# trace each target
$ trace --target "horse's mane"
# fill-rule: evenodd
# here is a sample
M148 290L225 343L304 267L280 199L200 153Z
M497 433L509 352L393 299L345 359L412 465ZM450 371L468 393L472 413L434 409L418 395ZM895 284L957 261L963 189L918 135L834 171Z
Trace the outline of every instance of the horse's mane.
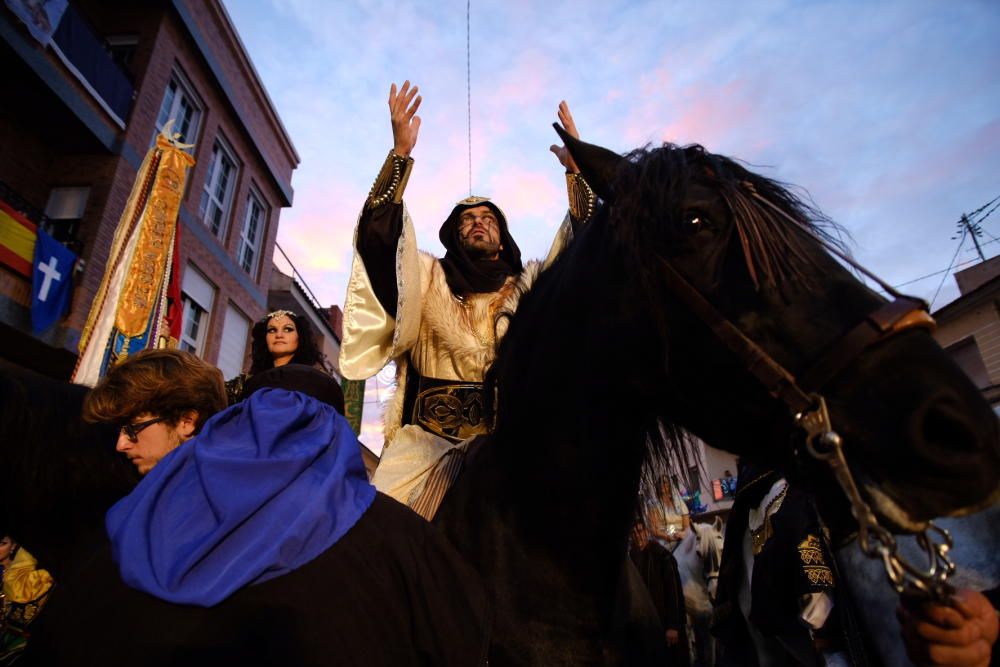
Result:
M747 268L755 288L779 286L790 278L808 284L806 268L814 263L806 247L814 242L848 253L843 240L848 233L819 210L805 190L755 173L735 159L709 152L699 144L683 146L666 143L657 148L643 147L628 153L617 172L613 187L615 194L610 220L639 253L663 246L663 218L679 223L688 185L697 178L716 188L729 209Z
M133 467L115 451L116 429L109 425L84 423L80 417L86 387L54 380L5 364L0 367L0 523L43 562L50 556L60 556L80 531L102 525L105 510L134 487L138 477Z
M645 147L629 152L619 164L610 186L613 196L599 206L592 220L583 226L573 243L524 296L486 376L489 399L495 394L500 415L522 389L515 379L552 360L522 353L533 337L541 335L538 320L545 318L552 327L560 318L542 311L556 309L562 313L601 307L600 294L583 292L576 284L590 267L601 266L601 259L610 253L628 260L631 308L653 318L659 339L665 341L671 315L664 312L662 273L657 260L663 259L670 236L681 223L688 186L695 180L716 189L730 211L735 233L720 241L728 248L740 250L755 291L792 285L809 290L808 270L815 265L816 247L832 247L847 255L843 240L848 235L815 206L805 191L755 173L734 159L711 153L699 145L680 146L668 143L658 147ZM643 476L659 474L691 436L661 416L646 425ZM518 319L528 318L534 326L515 326ZM561 354L573 354L569 343ZM654 483L655 479L643 479L643 485ZM550 331L544 335L566 335ZM601 354L592 348L588 354Z

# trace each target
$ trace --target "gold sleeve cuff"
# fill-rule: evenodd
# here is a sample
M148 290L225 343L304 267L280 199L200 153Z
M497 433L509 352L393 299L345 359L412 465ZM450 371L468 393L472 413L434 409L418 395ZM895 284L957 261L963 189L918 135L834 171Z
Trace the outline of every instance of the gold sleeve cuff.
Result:
M397 204L401 202L406 185L411 172L414 160L409 157L402 157L390 151L370 191L366 204L367 208L374 209L382 206L390 202Z
M567 173L566 177L570 214L577 220L585 222L592 216L596 203L596 196L587 182L579 173Z

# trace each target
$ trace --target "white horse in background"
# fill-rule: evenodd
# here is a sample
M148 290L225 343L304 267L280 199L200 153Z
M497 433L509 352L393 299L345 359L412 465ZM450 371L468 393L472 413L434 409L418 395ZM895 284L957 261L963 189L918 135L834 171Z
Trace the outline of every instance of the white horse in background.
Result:
M717 516L713 524L691 523L690 528L673 553L677 563L682 583L689 628L694 637L694 666L713 667L715 663L715 644L710 632L714 599L717 586L723 546L722 522Z

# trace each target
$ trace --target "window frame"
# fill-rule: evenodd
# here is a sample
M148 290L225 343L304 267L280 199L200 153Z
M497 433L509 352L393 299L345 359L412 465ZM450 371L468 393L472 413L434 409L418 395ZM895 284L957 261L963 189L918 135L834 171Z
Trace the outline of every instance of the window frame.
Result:
M205 310L193 297L182 291L182 306L183 304L181 336L177 346L182 350L191 352L197 356L202 358L206 336L206 331L208 327L209 311ZM197 319L197 329L196 338L192 339L189 335L188 329L190 321L189 311L200 313Z
M196 265L188 263L185 267L181 282L182 319L181 333L179 341L179 347L203 358L207 340L207 332L211 326L212 316L217 304L218 296L218 288ZM191 311L200 313L196 323L197 329L196 335L193 339L189 334L189 328L191 320ZM208 300L207 305L198 298L199 294L201 299Z
M157 137L161 132L166 122L172 117L176 119L178 107L181 99L187 99L192 110L192 114L189 128L180 138L181 143L196 144L204 110L204 106L188 80L177 67L172 69L170 78L164 90L163 97L154 122L154 129L150 141L150 146L154 145ZM172 84L177 84L170 110L163 119L163 107ZM179 133L180 129L175 124L171 131ZM187 152L191 153L194 148L187 148Z
M262 241L267 227L270 210L268 206L264 203L264 199L255 188L251 187L248 192L246 209L242 226L240 232L240 240L238 245L236 259L239 266L255 280L258 272L262 247ZM248 228L251 222L254 205L258 207L260 215L256 231L256 239L251 240L248 236ZM244 255L247 248L253 253L251 258L249 267L244 264Z
M224 241L228 231L234 197L239 176L239 165L232 150L220 134L216 139L213 145L204 183L202 187L201 203L199 207L199 214L203 223L218 239ZM230 174L223 197L223 201L219 201L215 192L218 187L219 165L223 160L227 160L231 166ZM210 219L210 212L213 204L220 212L218 229L213 229L213 223Z

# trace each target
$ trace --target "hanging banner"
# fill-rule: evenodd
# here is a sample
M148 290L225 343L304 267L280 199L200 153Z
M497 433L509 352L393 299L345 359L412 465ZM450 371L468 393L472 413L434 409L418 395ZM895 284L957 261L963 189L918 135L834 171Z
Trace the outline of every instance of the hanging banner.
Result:
M48 45L68 5L68 0L5 0L7 6L26 26L33 37L44 46Z
M147 348L169 346L171 337L167 321L168 307L169 275L173 262L178 215L188 170L194 163L194 158L182 149L191 146L177 143L177 135L169 135L172 122L167 124L143 162L115 233L103 278L82 333L79 346L80 354L72 381L93 386L111 366L135 352Z
M35 248L31 315L32 329L37 334L46 330L69 310L72 294L72 275L77 258L75 254L53 238L43 230L39 228Z

